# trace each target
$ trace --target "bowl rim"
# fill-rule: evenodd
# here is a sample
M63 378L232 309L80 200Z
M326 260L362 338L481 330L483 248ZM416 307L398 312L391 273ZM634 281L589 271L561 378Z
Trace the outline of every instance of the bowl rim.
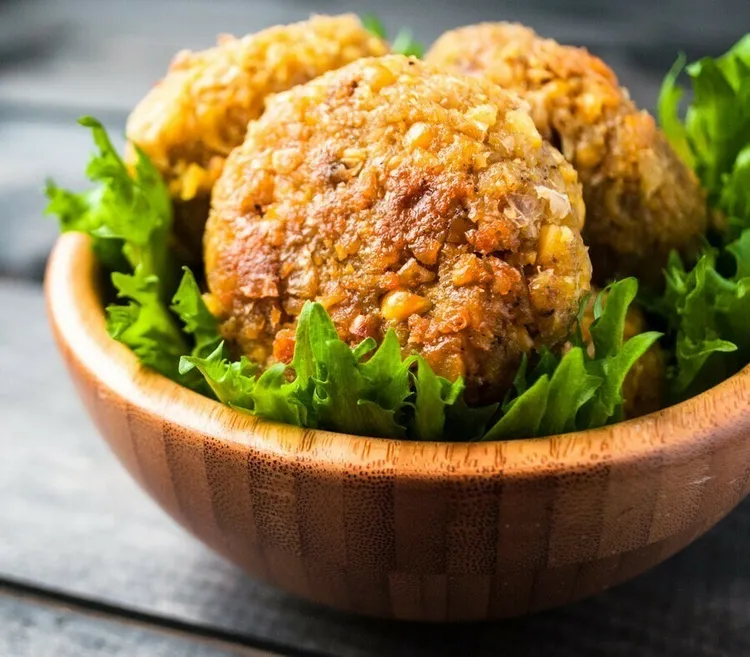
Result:
M688 400L645 416L596 429L541 438L478 442L427 442L357 436L316 429L306 429L261 419L229 407L190 390L140 365L130 349L107 335L98 279L100 270L87 235L72 232L62 234L54 245L47 267L44 286L48 315L60 350L97 384L98 394L113 395L143 416L178 427L180 435L210 437L275 459L305 461L339 476L356 464L365 467L386 463L400 475L429 479L462 478L479 475L530 478L600 467L602 463L626 465L650 459L669 451L670 459L681 453L688 459L699 445L736 438L738 425L750 429L750 365L715 387Z

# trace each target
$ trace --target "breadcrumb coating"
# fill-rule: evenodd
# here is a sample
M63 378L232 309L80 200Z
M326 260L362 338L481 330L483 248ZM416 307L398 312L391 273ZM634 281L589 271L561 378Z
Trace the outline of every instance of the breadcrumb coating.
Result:
M395 55L360 60L272 98L263 116L250 125L245 142L230 155L215 189L204 243L209 306L220 319L222 335L240 352L261 363L291 360L295 320L306 300L318 300L327 308L342 339L353 345L370 336L379 339L393 326L405 352L420 353L436 372L452 380L465 376L469 401L497 400L510 385L523 353L564 344L590 280L591 266L580 233L585 217L578 175L557 150L543 140L530 117L526 103L486 80L443 72L414 59Z
M706 200L695 175L675 154L650 114L637 108L606 63L581 48L565 46L539 36L530 29L517 24L486 23L453 30L441 36L426 55L426 61L447 70L481 76L518 93L531 104L533 118L543 137L556 145L579 172L588 216L583 238L589 246L596 281L602 283L610 278L633 275L658 286L670 250L675 249L689 257L695 254L707 227Z
M217 47L198 52L182 51L175 56L166 75L137 106L128 119L126 131L128 139L146 152L163 175L176 202L176 227L189 248L200 247L204 224L208 213L210 192L223 167L226 156L243 141L249 121L262 115L267 96L306 82L325 72L338 68L362 57L384 55L388 50L387 44L367 31L355 15L316 16L307 21L290 25L273 27L239 39L229 36L221 36Z

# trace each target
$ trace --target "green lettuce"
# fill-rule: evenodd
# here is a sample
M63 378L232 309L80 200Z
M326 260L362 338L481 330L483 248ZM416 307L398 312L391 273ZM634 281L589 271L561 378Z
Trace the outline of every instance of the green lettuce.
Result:
M187 269L170 303L170 293L177 274L168 244L172 220L171 199L161 176L147 156L136 147L136 160L131 170L127 167L113 146L103 126L92 117L84 117L78 123L91 130L97 150L88 163L86 175L97 187L82 193L74 193L60 188L51 181L47 183L46 192L49 202L45 213L58 215L62 231L80 231L91 236L95 250L105 267L112 270L111 281L119 302L107 305L107 329L111 337L129 346L144 364L166 376L201 392L209 392L203 378L195 376L184 377L179 374L179 360L184 354L204 355L213 351L219 341L217 322L205 306L195 279Z
M464 389L464 381L460 378L453 382L434 373L424 358L420 357L417 360L417 369L413 377L415 390L414 416L412 425L414 437L418 440L439 440L444 434L447 408L453 406L460 397Z
M726 252L735 259L735 272L729 276L722 275L717 269L718 250L708 249L692 269L686 270L678 255L673 254L666 269L666 288L657 308L667 320L674 336L675 361L672 376L672 389L675 399L683 399L707 389L736 372L750 361L750 277L747 270L750 262L750 231L745 231L739 239L727 246Z
M727 217L727 230L723 240L725 244L729 241L738 239L746 229L750 228L750 143L748 143L738 154L730 172L723 176L724 183L717 201L718 208Z
M726 228L713 240L717 247L707 245L699 261L688 271L677 254L672 254L665 271L666 286L663 295L653 306L666 320L674 347L674 361L671 369L672 393L676 400L686 398L707 389L736 372L750 361L750 300L747 293L750 276L750 34L742 39L724 55L715 59L705 58L686 67L682 56L664 80L659 103L660 122L672 145L695 170L707 192L711 211L722 217ZM685 92L678 84L678 76L684 67L692 85L692 100L681 120L678 106Z
M177 290L172 299L171 310L181 320L184 332L192 336L193 340L191 355L199 357L208 355L214 352L221 342L216 319L210 312L205 304L198 284L191 270L187 267L183 267L183 276Z
M402 359L400 346L394 332L390 330L377 350L375 341L369 338L353 349L340 339L331 319L321 304L307 302L298 319L294 354L291 365L275 364L256 379L257 369L244 358L234 362L227 359L219 347L206 357L185 356L181 359L180 370L183 375L197 368L220 401L263 417L306 427L318 427L349 433L388 437L405 437L404 412L411 393L409 373L414 357Z
M574 331L571 347L564 355L558 356L549 351L543 351L535 367L529 371L528 362L524 360L515 378L513 393L508 396L502 406L502 417L485 433L484 440L490 440L541 436L599 427L623 419L623 404L622 387L626 376L634 364L661 337L659 332L645 332L623 342L626 314L637 293L638 285L636 279L630 278L614 283L599 294L594 305L594 320L590 328L593 349L583 342L580 330Z
M678 77L685 67L686 61L684 54L680 54L677 60L665 77L661 87L657 103L657 111L662 129L673 148L686 164L692 168L695 164L695 159L689 143L685 125L680 118L679 112L680 105L684 95L684 89L677 84Z
M276 364L256 379L258 369L243 357L238 362L228 359L220 346L206 357L182 356L180 370L183 375L198 369L220 401L263 417L307 427L318 427L347 433L426 440L507 439L540 436L598 427L622 419L622 386L628 371L661 335L655 332L642 333L623 343L626 312L638 292L636 279L625 279L606 289L607 304L596 303L592 328L593 354L579 337L563 357L546 350L530 373L525 358L515 378L514 391L502 406L468 407L463 400L464 383L462 378L452 382L434 373L423 358L416 356L403 357L395 332L389 330L379 348L371 338L352 348L340 339L330 318L320 303L307 302L299 316L294 355L291 365Z
M80 195L61 189L49 181L46 191L49 201L46 212L59 215L62 231L74 230L89 234L104 265L115 270L111 279L117 295L125 303L107 306L107 327L111 336L129 346L146 365L171 378L176 378L179 356L188 350L188 345L178 324L165 302L168 286L173 277L167 240L172 220L171 200L159 173L145 154L137 150L137 159L131 173L115 150L103 126L92 117L84 117L78 122L91 130L97 151L90 160L86 170L87 177L98 186Z
M732 172L739 154L750 142L750 34L736 44L724 55L715 59L707 57L685 67L691 82L693 97L685 113L684 121L679 118L679 105L684 92L677 84L677 78L685 63L684 56L680 58L664 80L658 105L660 122L675 149L692 165L709 194L709 199L714 205L719 200L726 183L726 176Z

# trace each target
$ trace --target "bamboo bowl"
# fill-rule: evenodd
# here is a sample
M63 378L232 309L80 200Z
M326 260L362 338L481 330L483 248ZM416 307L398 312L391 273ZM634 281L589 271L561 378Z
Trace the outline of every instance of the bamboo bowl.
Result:
M47 305L57 342L77 389L99 430L128 471L169 514L201 540L251 574L305 598L346 611L388 618L439 621L472 621L522 615L594 594L645 571L686 546L727 514L750 490L750 368L694 399L650 416L597 430L532 440L478 443L423 443L358 437L264 422L205 398L139 366L132 352L107 336L98 283L100 277L86 237L69 233L60 238L51 257L46 280Z

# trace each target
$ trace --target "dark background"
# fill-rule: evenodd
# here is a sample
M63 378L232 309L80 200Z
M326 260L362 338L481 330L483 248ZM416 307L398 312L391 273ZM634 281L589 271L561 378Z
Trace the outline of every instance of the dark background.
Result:
M741 657L750 653L750 506L747 502L707 537L648 575L592 600L526 620L466 627L432 627L382 623L346 617L301 603L241 575L174 526L127 478L99 440L77 401L52 345L44 315L40 283L47 252L57 232L53 220L40 218L45 204L40 191L46 175L64 186L81 187L90 144L88 132L74 124L79 115L93 114L120 136L129 110L162 74L176 50L209 46L221 31L240 35L273 24L305 19L310 13L377 12L392 33L406 23L427 44L445 29L482 20L519 20L562 42L584 45L610 63L641 106L653 108L661 78L681 49L692 59L723 52L750 28L750 0L513 1L469 0L406 1L263 0L0 0L0 657L260 655L262 650L333 655L514 655L637 657Z

